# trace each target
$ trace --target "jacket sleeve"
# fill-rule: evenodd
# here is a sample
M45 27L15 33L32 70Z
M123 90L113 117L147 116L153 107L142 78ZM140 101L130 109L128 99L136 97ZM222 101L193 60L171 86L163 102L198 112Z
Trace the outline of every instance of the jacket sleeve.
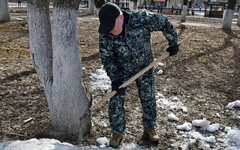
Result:
M149 14L145 16L146 24L147 28L151 31L149 32L156 31L162 31L162 32L167 40L168 40L169 44L169 46L171 46L175 44L178 44L177 33L170 21L168 20L166 16L149 13Z
M116 78L120 77L118 75L119 71L117 65L117 63L116 58L114 53L113 48L109 42L109 40L107 40L105 36L100 34L99 39L99 49L101 60L105 70L106 70L107 74L111 80L112 81L119 80Z

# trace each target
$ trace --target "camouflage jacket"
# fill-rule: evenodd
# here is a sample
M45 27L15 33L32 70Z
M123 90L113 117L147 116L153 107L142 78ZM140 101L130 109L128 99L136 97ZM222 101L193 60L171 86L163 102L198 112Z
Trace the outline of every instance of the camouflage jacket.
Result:
M99 41L99 46L100 56L104 67L107 73L111 80L117 79L117 76L122 69L126 70L130 70L139 67L146 66L153 61L153 57L151 45L151 31L162 31L165 37L169 42L169 46L177 44L177 35L176 31L168 20L165 16L153 14L144 10L140 10L142 11L132 12L130 15L128 22L125 27L125 32L124 36L120 35L115 36L111 34L100 34Z

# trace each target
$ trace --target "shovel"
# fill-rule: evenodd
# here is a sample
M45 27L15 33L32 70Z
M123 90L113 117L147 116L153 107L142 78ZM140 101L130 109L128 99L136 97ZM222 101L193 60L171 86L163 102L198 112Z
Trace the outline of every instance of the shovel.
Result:
M95 111L97 109L106 102L117 93L117 91L113 91L104 98L96 104L87 110L80 118L80 124L78 140L78 144L81 144L82 142L83 130L82 128L84 124L85 117L91 114L91 112ZM145 68L141 71L132 77L124 83L123 84L119 86L119 90L120 88L124 88L126 87L134 81L140 76L146 72L160 62L164 59L169 56L170 53L169 52L165 52L164 54L157 59L151 63ZM181 44L186 42L196 34L195 32L186 37L182 41L178 43L178 46L182 45Z

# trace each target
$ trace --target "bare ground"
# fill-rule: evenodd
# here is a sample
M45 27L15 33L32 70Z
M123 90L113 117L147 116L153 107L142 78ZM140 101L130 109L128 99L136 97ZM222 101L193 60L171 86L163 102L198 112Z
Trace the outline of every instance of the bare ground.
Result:
M165 73L155 76L156 86L156 93L160 93L167 97L177 96L184 104L188 109L187 115L179 115L180 122L176 123L168 121L167 116L171 111L181 114L180 110L171 110L162 108L158 108L157 128L160 134L162 139L158 144L154 144L147 142L141 142L143 128L141 124L141 108L140 100L137 95L137 91L135 83L129 86L125 102L127 128L124 134L124 143L137 143L146 147L154 149L178 149L170 145L178 140L178 133L175 128L177 124L182 124L187 121L191 122L192 120L205 118L212 123L221 123L220 131L223 131L225 126L236 127L240 127L240 122L239 117L240 113L238 107L232 111L226 110L225 106L230 102L240 99L240 30L224 31L220 28L203 26L181 26L178 20L172 20L179 36L179 41L193 32L198 33L187 44L183 44L180 49L182 51L176 56L167 58L163 61L164 66L155 68L155 73L161 68ZM0 134L0 142L11 140L26 140L32 138L53 138L46 134L46 130L50 125L49 113L46 99L41 84L29 58L29 49L28 26L26 20L18 21L13 19L10 23L0 24L0 121L1 125ZM85 85L95 97L102 98L108 91L91 91L90 81L89 77L90 73L101 67L101 63L98 52L98 32L97 34L98 21L91 17L82 17L79 21L79 33L81 45L81 51L83 67L83 78ZM93 113L92 118L106 122L107 126L96 124L92 127L91 134L85 137L83 141L83 145L94 145L96 138L105 136L110 139L111 132L109 128L107 110L106 104L102 108ZM153 32L152 37L153 50L155 58L160 57L167 47L167 42L161 32ZM76 144L76 137L68 136L63 136L59 140ZM24 120L32 118L30 122L24 123ZM222 117L217 117L215 113L219 113ZM216 23L211 25L221 26ZM198 145L195 145L196 150Z

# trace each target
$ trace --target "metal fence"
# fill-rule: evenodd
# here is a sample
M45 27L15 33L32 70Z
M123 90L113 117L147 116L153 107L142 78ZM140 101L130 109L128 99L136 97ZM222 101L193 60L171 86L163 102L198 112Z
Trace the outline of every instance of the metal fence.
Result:
M182 9L178 8L173 8L159 7L155 7L149 6L147 7L138 7L138 9L145 9L159 13L164 14L180 15L181 15ZM196 8L192 9L193 8L190 8L187 10L188 14L189 15L202 14L203 16L204 12L204 9L200 9Z
M9 3L27 3L27 0L8 0Z
M27 4L27 0L8 0L8 3L11 4L12 4L18 7L22 7L22 4L26 4L25 5ZM88 6L88 0L81 0L80 5L79 4L80 8L87 8ZM53 0L50 0L50 5L54 4L53 3Z
M147 7L138 7L138 9L146 9L152 11L157 11L157 13L170 14L180 15L182 11L182 9L171 8L159 7L154 7L151 6Z

